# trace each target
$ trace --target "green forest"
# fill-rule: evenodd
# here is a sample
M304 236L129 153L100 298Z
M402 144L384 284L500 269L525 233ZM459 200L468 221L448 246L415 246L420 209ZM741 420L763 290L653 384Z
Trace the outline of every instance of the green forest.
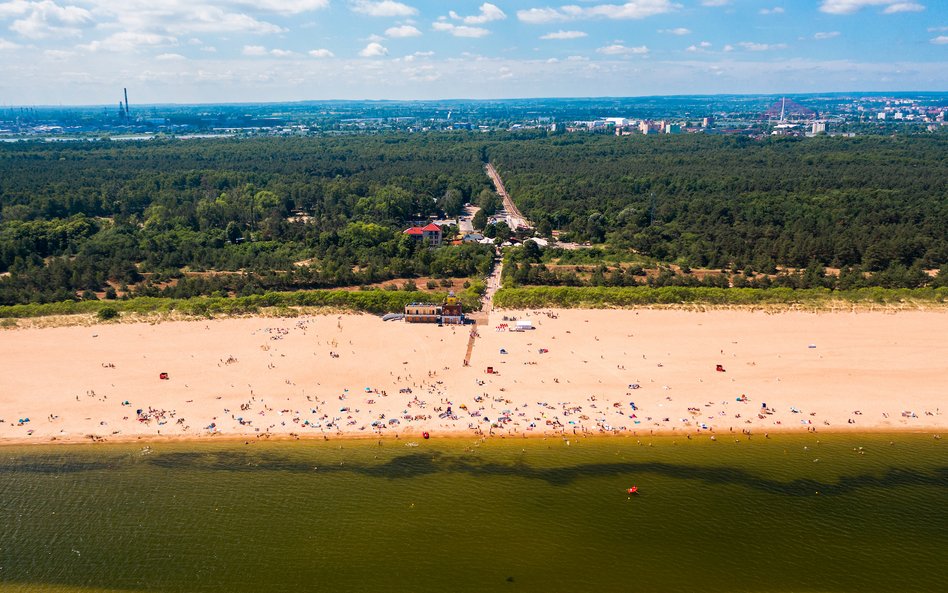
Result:
M7 144L0 147L0 284L0 304L36 303L95 298L98 291L108 298L125 295L182 298L204 295L249 295L275 291L367 285L391 279L427 276L441 278L481 276L489 271L493 255L488 245L460 245L431 250L401 232L409 221L436 215L456 215L471 196L491 186L483 173L479 147L462 136L403 136L379 137L169 141L133 143Z
M481 278L492 267L493 247L472 243L433 248L402 233L408 224L437 217L456 217L468 201L481 205L489 214L500 205L482 166L489 160L496 165L519 208L536 224L537 235L590 244L578 250L514 246L506 252L505 285L518 286L786 289L936 288L948 284L948 138L944 135L800 139L702 135L618 137L604 134L527 132L509 133L396 133L327 137L0 144L0 306L124 299L132 297L159 299L230 299L307 290L365 287L395 280ZM361 306L370 311L403 298L392 296ZM484 234L508 239L510 230L501 223ZM719 272L699 276L692 268Z
M812 265L919 278L918 270L939 269L948 259L948 135L839 138L777 138L756 141L747 137L694 135L627 137L587 134L570 134L493 143L489 147L490 156L522 211L544 235L557 228L565 232L565 238L624 249L688 267L728 268L772 272L779 266L805 268Z

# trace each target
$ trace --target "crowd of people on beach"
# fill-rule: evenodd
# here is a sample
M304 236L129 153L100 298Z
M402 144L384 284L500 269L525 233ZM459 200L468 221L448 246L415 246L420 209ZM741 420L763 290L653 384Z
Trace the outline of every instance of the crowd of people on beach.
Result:
M413 435L431 431L506 436L680 433L689 434L741 433L799 428L811 431L835 425L818 410L808 410L782 399L781 409L744 393L735 382L733 396L721 399L701 397L701 389L676 389L662 381L662 373L670 367L668 360L655 360L633 349L632 333L628 352L569 352L587 364L594 353L612 372L599 378L596 393L577 393L569 376L561 376L561 369L546 362L550 347L537 348L529 334L510 335L511 344L499 350L502 359L519 357L518 362L535 368L528 377L506 379L501 360L484 375L463 365L460 351L457 370L448 365L418 373L418 365L390 370L388 380L376 385L351 385L341 389L322 387L320 379L298 384L299 371L280 378L287 388L274 390L271 381L262 393L251 383L217 393L190 393L188 384L176 388L190 397L179 407L133 401L131 395L118 405L135 409L135 414L123 414L119 424L102 417L94 439L125 433L142 435L142 426L154 429L154 435L171 436L218 434L269 436ZM332 366L347 364L339 360L343 352L359 356L344 331L341 316L333 332L313 332L310 319L285 320L251 331L251 336L267 340L258 346L266 360L266 373L282 373L279 342L298 334L306 338L315 356L330 356ZM572 348L571 331L555 332L558 316L556 312L532 311L531 316L547 322L547 331L536 334L552 346L557 339L560 348ZM219 400L217 412L209 417L194 417L189 407L196 400L211 400ZM920 411L898 410L898 417L905 424L942 414L939 409ZM525 398L519 393L526 381L543 384L547 397ZM461 388L452 379L461 368L474 375L470 389ZM220 356L217 366L222 368L245 364L234 355ZM54 410L47 414L48 423L63 423L64 410ZM730 358L731 364L716 364L709 371L726 374L738 359ZM854 410L846 420L847 427L859 424L863 410ZM104 403L109 397L89 388L84 395ZM25 427L30 418L21 418L10 426ZM114 362L101 362L102 369L116 369ZM418 360L421 355L414 351L410 356ZM195 421L186 422L184 412ZM493 357L482 354L479 361Z

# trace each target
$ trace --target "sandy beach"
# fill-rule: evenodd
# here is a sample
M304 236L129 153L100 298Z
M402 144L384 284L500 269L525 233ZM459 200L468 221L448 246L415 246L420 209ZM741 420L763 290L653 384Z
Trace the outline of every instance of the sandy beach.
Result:
M387 322L370 315L327 315L291 318L243 318L0 330L0 442L31 443L226 438L331 438L350 436L420 439L425 431L432 437L470 435L515 436L670 433L697 436L785 431L944 431L948 404L948 311L814 312L642 310L492 311L489 322L479 326L469 366L464 366L470 328ZM513 318L531 320L535 329L516 333Z

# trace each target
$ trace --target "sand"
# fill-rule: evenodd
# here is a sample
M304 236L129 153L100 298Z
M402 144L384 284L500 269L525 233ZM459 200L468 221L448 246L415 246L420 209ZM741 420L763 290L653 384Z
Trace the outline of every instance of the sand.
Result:
M328 315L293 318L249 318L0 330L0 442L19 443L177 439L391 437L417 441L426 430L432 437L468 435L520 436L601 434L642 435L665 433L709 436L747 432L759 434L781 431L944 431L948 422L941 407L948 407L948 312L940 310L888 312L767 312L743 310L563 310L538 312L492 311L488 324L479 326L469 366L463 366L470 328L384 322L370 315ZM522 332L496 331L505 318L530 318L537 329Z

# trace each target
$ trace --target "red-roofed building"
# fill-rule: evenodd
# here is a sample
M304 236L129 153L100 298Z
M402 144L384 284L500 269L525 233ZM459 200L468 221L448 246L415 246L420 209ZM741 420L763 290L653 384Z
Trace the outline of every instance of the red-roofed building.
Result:
M416 239L421 240L428 239L431 246L436 247L441 245L442 241L442 230L436 225L431 223L423 227L412 227L404 231L404 233Z

